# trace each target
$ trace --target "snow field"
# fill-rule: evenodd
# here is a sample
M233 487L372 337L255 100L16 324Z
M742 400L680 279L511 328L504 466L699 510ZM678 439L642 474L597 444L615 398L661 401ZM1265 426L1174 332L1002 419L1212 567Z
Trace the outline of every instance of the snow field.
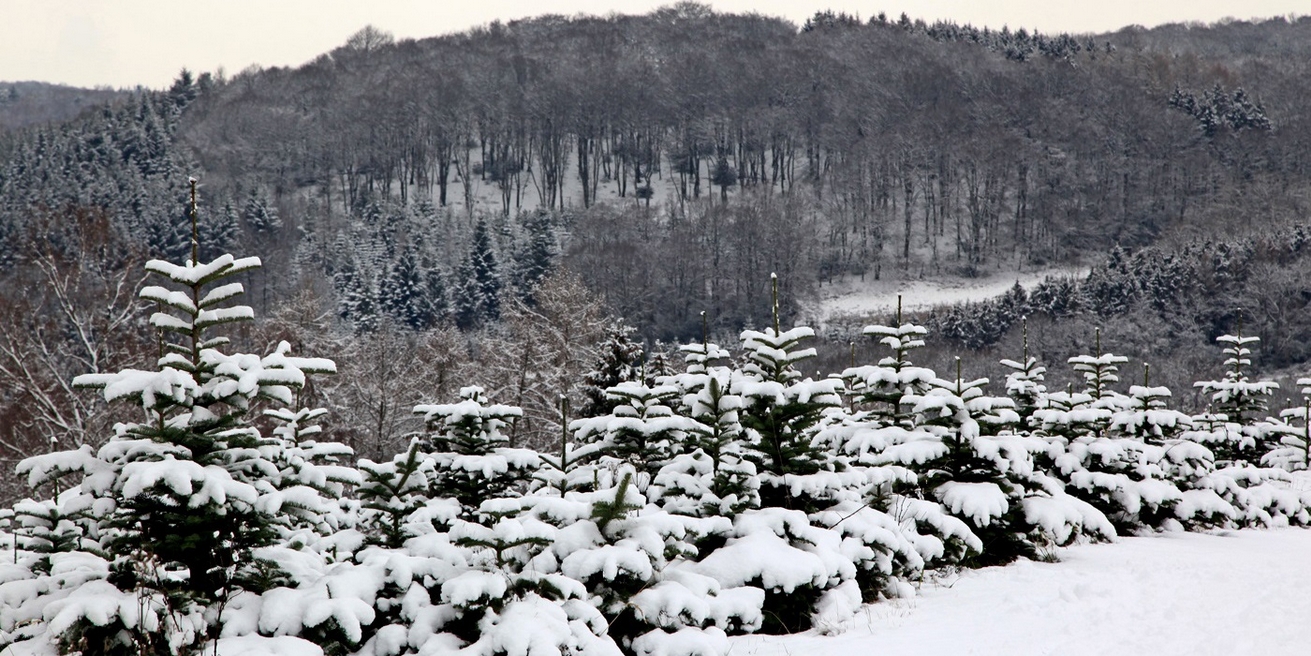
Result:
M1019 271L992 272L976 278L933 276L919 278L896 278L894 272L877 281L871 277L847 276L822 285L819 300L803 312L805 319L819 325L845 318L880 318L894 315L900 294L904 311L924 311L940 306L979 301L999 297L1017 283L1029 292L1048 277L1085 277L1089 271L1085 268L1069 267Z
M979 656L1090 655L1217 656L1306 654L1311 647L1311 563L1311 532L1299 528L1208 533L1176 533L1122 538L1113 543L1075 546L1056 551L1061 562L1047 563L1023 560L1007 566L961 571L922 584L915 598L893 600L865 607L835 635L743 636L729 638L734 656L864 656L868 654L930 656L968 654Z

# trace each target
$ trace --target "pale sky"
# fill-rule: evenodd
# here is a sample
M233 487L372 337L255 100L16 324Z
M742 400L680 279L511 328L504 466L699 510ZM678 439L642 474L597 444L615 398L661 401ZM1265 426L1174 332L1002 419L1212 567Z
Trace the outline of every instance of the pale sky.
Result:
M224 68L230 76L253 64L268 66L297 66L344 43L349 36L369 23L402 38L420 38L455 32L496 20L505 21L548 13L567 14L645 13L672 0L0 0L0 81L36 80L81 86L166 87L184 66L197 73ZM867 18L882 11L894 18L904 12L913 18L944 19L988 27L1035 28L1047 32L1105 32L1132 24L1151 26L1169 22L1262 18L1311 12L1311 0L886 0L708 0L716 10L781 16L799 24L819 9L841 10Z

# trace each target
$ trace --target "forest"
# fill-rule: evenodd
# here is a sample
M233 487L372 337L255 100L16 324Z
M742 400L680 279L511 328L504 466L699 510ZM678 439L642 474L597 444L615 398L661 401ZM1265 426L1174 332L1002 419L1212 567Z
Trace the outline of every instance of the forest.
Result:
M1311 19L1282 18L1071 35L821 12L802 25L683 2L640 16L546 16L420 40L399 40L370 26L303 67L180 73L169 89L107 91L0 82L0 464L20 474L0 478L0 548L13 550L0 572L0 645L24 653L414 654L459 649L471 654L725 654L733 634L834 630L863 603L908 596L941 571L1055 556L1058 546L1148 532L1310 524L1309 497L1288 484L1308 463L1311 320L1307 81ZM1077 270L963 305L877 316L843 315L810 325L817 299L837 282L904 281Z
M107 332L146 320L132 293L140 263L154 256L180 262L188 256L187 176L201 179L203 258L240 250L270 263L243 280L262 319L249 338L293 337L333 351L356 385L320 389L352 447L376 454L395 448L416 425L405 410L424 391L453 395L461 367L496 400L534 408L543 417L596 356L608 333L626 329L653 357L706 332L722 340L768 322L768 282L777 273L783 317L805 321L808 303L832 281L978 275L1070 265L1084 267L1087 279L1053 278L1034 291L920 317L938 337L924 357L941 369L956 357L997 378L996 361L1018 348L1018 318L1031 315L1034 352L1054 362L1088 351L1097 327L1134 359L1155 361L1162 383L1186 386L1210 365L1203 354L1216 337L1241 330L1266 339L1256 366L1290 382L1308 358L1303 213L1306 188L1305 19L1168 26L1077 36L820 12L803 26L759 15L722 14L687 2L640 16L552 17L493 24L461 34L401 42L371 27L301 68L181 73L170 89L116 92L106 103L65 121L89 96L20 84L6 85L0 112L12 119L0 138L0 379L0 447L11 462L70 432L83 442L106 430L96 405L67 387L73 375L147 362L148 340L108 345ZM821 363L838 369L863 325L886 317L850 316L817 327ZM517 375L529 361L560 374ZM1206 404L1191 394L1178 401L1191 412Z

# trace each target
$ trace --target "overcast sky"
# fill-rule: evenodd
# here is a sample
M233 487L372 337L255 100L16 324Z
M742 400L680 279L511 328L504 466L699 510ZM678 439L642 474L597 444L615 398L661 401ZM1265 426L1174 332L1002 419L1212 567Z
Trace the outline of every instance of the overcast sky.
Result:
M299 65L341 44L360 27L371 24L401 37L419 38L459 31L496 20L509 20L548 13L570 14L645 13L671 0L128 0L0 0L0 81L34 80L84 86L165 87L184 66L197 73L223 68L231 75L253 64L272 66ZM817 10L829 8L868 17L882 11L894 18L904 12L913 18L948 19L980 26L1040 29L1047 32L1109 31L1131 24L1151 26L1167 22L1212 21L1227 17L1246 18L1311 13L1311 0L901 0L893 2L882 0L709 0L718 11L750 11L785 17L799 24Z

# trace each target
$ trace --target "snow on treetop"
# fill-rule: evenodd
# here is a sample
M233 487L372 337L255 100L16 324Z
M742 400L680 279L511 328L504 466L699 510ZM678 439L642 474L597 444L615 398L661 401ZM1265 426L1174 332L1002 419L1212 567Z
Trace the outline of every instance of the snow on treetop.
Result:
M1238 336L1227 334L1216 337L1216 341L1225 344L1230 344L1236 346L1244 346L1248 344L1259 342L1260 338L1256 336Z
M1077 370L1084 370L1080 367L1094 367L1123 364L1128 362L1128 358L1124 356L1119 356L1109 353L1105 353L1100 356L1084 355L1073 356L1066 361L1073 366Z
M907 337L908 336L924 336L928 334L927 328L916 324L907 323L896 327L881 325L868 325L863 328L863 334L873 336Z
M486 423L489 430L495 431L507 424L511 418L521 417L523 413L519 407L496 404L486 405L485 390L479 386L467 386L461 388L459 393L462 400L453 404L422 404L414 406L412 412L424 415L425 422L432 428L438 428L434 425L440 422L443 426L454 426L471 419Z
M208 263L199 264L189 261L184 266L161 260L149 260L144 267L147 271L160 274L178 283L192 286L206 283L218 277L232 274L260 267L262 263L258 257L235 258L230 254L225 254Z
M1159 386L1149 386L1131 385L1129 389L1129 396L1138 399L1166 399L1172 397L1172 392L1167 387Z
M784 348L803 339L815 337L814 330L807 326L798 326L778 334L772 329L766 329L765 331L745 330L739 335L745 349L766 348Z

